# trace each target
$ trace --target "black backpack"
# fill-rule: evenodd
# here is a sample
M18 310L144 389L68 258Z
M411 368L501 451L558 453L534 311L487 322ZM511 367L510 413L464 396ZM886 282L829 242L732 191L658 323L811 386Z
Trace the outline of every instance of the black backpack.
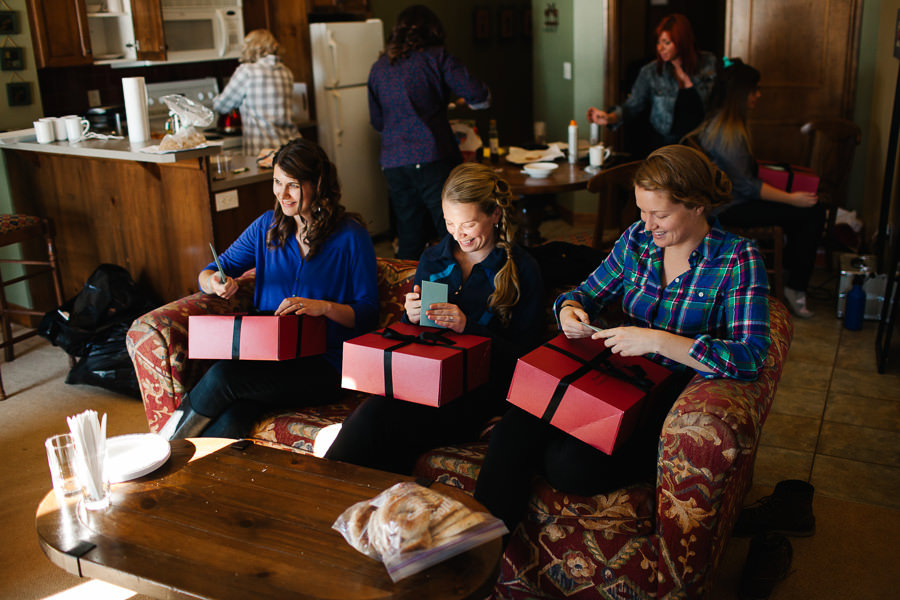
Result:
M109 330L119 323L132 320L156 307L157 303L138 287L126 269L114 264L101 264L91 275L80 292L55 310L45 314L38 328L38 334L73 356L84 356L90 343L104 340Z

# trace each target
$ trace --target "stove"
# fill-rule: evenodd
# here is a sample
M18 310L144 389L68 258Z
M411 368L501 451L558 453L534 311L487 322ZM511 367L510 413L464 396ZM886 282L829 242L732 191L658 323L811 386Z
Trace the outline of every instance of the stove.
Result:
M207 78L153 83L146 84L148 99L148 111L151 131L155 133L165 132L165 124L169 114L168 106L162 101L160 97L171 94L179 94L212 110L213 99L219 92L217 80L211 76ZM225 134L216 128L215 122L203 132L209 141L224 139L223 150L241 148L242 140L240 135Z

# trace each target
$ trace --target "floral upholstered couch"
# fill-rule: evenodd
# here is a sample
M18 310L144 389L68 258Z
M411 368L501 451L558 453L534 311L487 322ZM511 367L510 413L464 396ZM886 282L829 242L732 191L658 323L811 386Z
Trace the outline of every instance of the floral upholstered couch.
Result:
M792 325L784 305L770 298L772 343L762 376L755 382L694 378L675 403L665 423L659 445L657 481L633 485L605 495L586 497L560 493L541 480L535 480L528 518L515 530L504 555L495 597L521 600L534 598L623 599L666 598L701 598L709 594L714 574L750 483L760 432L771 405L792 337ZM247 310L252 302L252 273L240 278L240 293L230 301L200 293L172 302L137 319L128 333L127 344L138 377L150 430L158 431L211 362L187 359L187 323L189 314L219 314ZM342 403L268 415L257 423L250 437L256 442L311 454L316 436L323 427L343 420L363 398L349 391ZM419 458L415 474L472 491L488 442L484 442L435 449ZM412 288L416 262L378 258L381 327L397 319L403 311L403 295Z
M676 401L665 422L659 444L656 482L639 483L602 495L587 497L560 493L541 480L535 480L527 518L513 533L504 555L494 597L506 599L561 598L593 599L708 598L713 577L750 484L761 429L769 411L794 332L787 310L779 301L770 297L771 344L761 377L752 382L694 377ZM487 445L486 441L466 445L435 449L418 459L415 474L473 491Z

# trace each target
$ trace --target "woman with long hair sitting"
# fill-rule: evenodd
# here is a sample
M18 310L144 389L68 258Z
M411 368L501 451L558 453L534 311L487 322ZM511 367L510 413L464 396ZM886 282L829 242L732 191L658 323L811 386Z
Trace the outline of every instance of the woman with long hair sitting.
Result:
M215 264L209 263L198 276L201 291L230 299L239 289L233 278L255 267L254 306L258 311L324 317L326 321L326 354L283 361L218 360L186 396L172 418L181 415L173 437L244 437L260 414L270 408L297 407L325 404L335 400L341 389L340 380L343 341L369 331L377 324L378 300L375 253L371 238L363 225L343 208L336 168L317 143L299 138L281 147L274 157L274 210L267 211L251 224L220 257L226 279L221 282Z
M448 233L440 243L425 250L418 264L415 281L433 281L447 283L450 293L448 302L422 306L420 284L406 296L404 322L418 324L423 313L438 325L458 333L489 337L491 341L491 369L488 383L440 407L433 407L380 396L369 397L343 424L340 433L326 454L327 458L400 473L409 473L419 455L434 447L477 439L486 422L506 409L505 398L517 358L540 344L543 328L543 288L538 264L528 253L512 242L509 228L513 210L509 185L488 166L477 163L463 163L452 171L442 190L443 214Z
M815 193L799 191L789 193L762 181L758 176L758 166L752 152L748 120L749 111L755 108L761 95L759 88L760 72L736 58L720 74L714 107L710 115L691 136L698 141L704 151L733 181L733 201L718 214L721 224L746 227L778 225L784 230L787 240L784 255L788 275L784 291L788 306L797 317L808 318L814 315L807 307L807 291L814 266L818 244L824 228L825 212Z

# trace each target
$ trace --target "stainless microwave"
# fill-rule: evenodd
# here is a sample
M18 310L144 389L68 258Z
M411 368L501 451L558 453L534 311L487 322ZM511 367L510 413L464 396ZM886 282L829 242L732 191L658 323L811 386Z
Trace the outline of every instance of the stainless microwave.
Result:
M165 2L162 8L163 26L168 62L188 62L214 60L240 57L244 35L244 25L240 0L219 0L215 6L203 7L197 6L192 2Z

